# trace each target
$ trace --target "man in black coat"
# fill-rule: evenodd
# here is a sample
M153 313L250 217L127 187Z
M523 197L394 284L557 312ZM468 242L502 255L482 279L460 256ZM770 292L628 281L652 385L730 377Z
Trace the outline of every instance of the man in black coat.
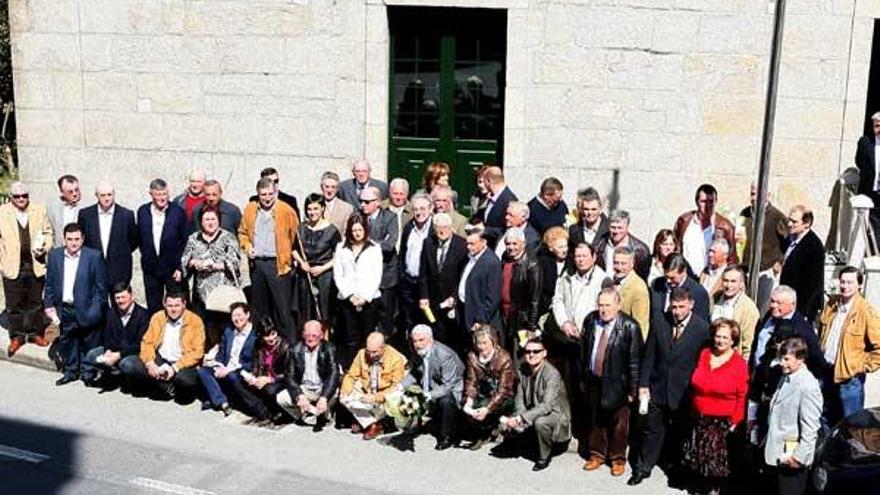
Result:
M790 210L788 218L788 230L789 236L785 243L785 255L780 276L780 284L790 286L797 294L797 308L810 322L814 321L823 304L823 293L824 263L825 253L823 243L811 228L813 221L813 214L808 208L802 205L797 205Z
M651 322L655 319L662 319L664 314L668 311L670 304L670 296L675 287L682 287L688 289L694 302L693 311L703 319L708 321L710 316L710 310L708 293L697 281L688 276L688 265L682 254L674 253L669 255L663 265L665 276L656 278L650 287L651 309Z
M505 235L506 248L502 264L502 294L501 307L505 326L501 341L513 355L516 355L518 332L523 331L528 332L526 339L534 337L538 327L539 310L542 290L542 270L536 258L527 252L525 232L520 228L511 228Z
M602 290L598 296L597 309L584 320L581 342L580 377L586 384L590 421L589 433L587 439L590 456L583 468L589 471L597 469L606 463L610 463L613 477L624 474L630 418L630 403L637 397L642 339L638 322L620 311L621 300L618 290L609 287Z
M685 287L675 287L670 296L669 311L651 321L651 328L641 362L639 377L639 391L640 410L644 411L643 403L648 403L648 408L638 458L628 485L637 485L648 477L665 450L669 464L674 466L680 461L681 441L688 430L690 411L690 403L687 390L701 350L709 341L709 323L694 311L694 300L690 291Z
M79 211L78 222L83 232L85 246L95 249L102 253L105 262L107 278L106 283L109 288L121 283L129 284L132 277L132 253L138 247L139 239L133 211L115 203L115 192L113 186L106 182L100 182L96 188L97 203Z
M880 144L880 111L871 115L873 134L862 136L857 143L857 149L855 157L855 163L861 173L857 193L869 196L874 201L874 207L870 213L870 222L880 245L880 178L878 174L877 158L878 158L877 148Z
M501 263L493 251L489 249L486 234L481 230L475 229L468 234L466 241L469 259L463 270L457 290L457 306L456 311L459 317L462 335L467 343L476 324L488 324L497 329L502 329L502 323L500 307L501 299L502 271Z
M316 431L323 427L337 399L340 380L340 373L333 344L324 340L324 330L321 323L315 320L310 320L303 326L302 339L290 350L290 367L285 375L286 389L277 394L277 404L297 421L314 426Z
M596 246L597 242L609 232L609 220L606 214L602 210L602 201L598 192L594 188L590 187L580 192L577 206L579 214L579 221L569 227L569 244L572 252L575 246L583 242Z
M386 337L394 336L395 326L394 322L397 311L397 297L399 277L399 259L397 249L397 243L399 236L399 225L397 215L380 207L381 195L379 189L369 185L363 191L360 199L362 212L367 217L370 227L370 239L380 246L383 257L383 272L380 284L381 298L381 315L380 328Z
M106 376L106 372L116 370L116 365L125 357L139 354L141 341L149 323L150 315L147 310L135 302L130 283L126 282L117 282L111 289L111 295L115 306L106 313L105 325L101 334L101 345L90 350L86 355L83 361L83 374L82 378L87 385L93 385L101 381L102 376Z
M461 274L468 261L468 252L465 239L453 233L452 220L447 213L436 213L433 218L434 235L428 237L424 242L421 253L419 281L419 308L423 311L429 308L436 320L434 324L434 335L437 340L457 350L463 348L460 337L454 308Z
M502 169L496 166L486 168L483 174L483 180L489 194L486 206L480 210L475 215L484 226L486 237L489 241L490 248L494 249L499 239L507 228L506 216L510 202L519 200L507 185Z
M167 183L162 179L154 179L150 184L151 202L144 204L136 212L140 246L141 262L144 280L144 288L148 309L152 314L162 309L166 286L170 283L183 284L181 268L181 259L187 240L188 226L185 211L176 204L169 202Z
M430 197L423 193L417 193L411 200L413 218L405 224L401 237L399 255L400 262L399 295L399 330L397 338L392 344L398 348L405 348L407 343L404 334L417 323L427 321L421 316L418 303L419 297L419 279L422 259L421 252L424 247L426 239L434 236L432 225L433 206Z

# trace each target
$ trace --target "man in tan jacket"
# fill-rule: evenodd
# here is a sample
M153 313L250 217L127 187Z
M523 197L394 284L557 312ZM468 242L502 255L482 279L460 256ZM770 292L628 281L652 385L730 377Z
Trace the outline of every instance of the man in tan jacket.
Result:
M634 272L635 260L635 253L628 247L623 246L615 248L613 259L614 280L618 288L620 296L620 311L634 319L639 325L643 341L646 341L649 330L650 310L650 295L646 283Z
M7 353L10 358L28 341L41 346L49 345L44 336L44 331L47 322L42 311L42 299L46 270L46 254L52 246L53 236L45 205L31 203L27 186L21 182L14 182L10 189L10 201L0 207L0 269L2 273L6 307L8 315L10 340Z
M738 343L735 347L746 361L749 360L754 333L760 319L760 313L755 303L745 293L745 273L739 266L728 266L721 274L721 287L714 297L710 298L711 310L710 322L720 318L726 318L734 321L740 326L740 338Z
M864 408L864 384L866 374L880 369L880 318L876 309L869 304L859 292L863 283L863 275L856 267L846 267L838 274L839 290L837 296L830 299L821 314L819 332L820 344L829 369L823 383L826 406L823 413L829 425Z

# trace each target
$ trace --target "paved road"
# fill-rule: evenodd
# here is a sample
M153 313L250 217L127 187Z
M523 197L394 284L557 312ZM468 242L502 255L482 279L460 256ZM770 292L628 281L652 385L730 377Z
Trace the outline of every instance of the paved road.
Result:
M641 487L626 487L624 478L612 478L607 472L587 473L580 469L583 460L571 452L561 456L543 473L531 473L531 462L522 459L500 460L489 457L487 449L477 452L457 449L440 453L434 451L432 438L417 438L413 451L401 451L386 442L365 442L345 431L329 429L313 434L310 429L288 426L276 431L242 425L243 416L224 418L217 412L200 412L198 405L183 406L132 398L116 392L101 394L78 383L59 388L52 384L58 375L46 371L0 361L0 477L3 493L64 494L166 493L188 494L309 493L418 494L520 493L525 494L565 493L575 490L580 494L644 494L673 493L658 470Z

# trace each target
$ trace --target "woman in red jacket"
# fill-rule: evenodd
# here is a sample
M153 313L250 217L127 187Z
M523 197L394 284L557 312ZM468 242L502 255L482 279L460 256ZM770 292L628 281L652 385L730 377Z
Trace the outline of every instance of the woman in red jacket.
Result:
M691 382L695 421L693 444L692 468L701 479L705 493L718 494L730 472L728 457L728 435L733 432L744 417L748 385L748 364L734 349L740 337L739 325L731 319L721 318L714 321L710 328L713 344L701 352Z

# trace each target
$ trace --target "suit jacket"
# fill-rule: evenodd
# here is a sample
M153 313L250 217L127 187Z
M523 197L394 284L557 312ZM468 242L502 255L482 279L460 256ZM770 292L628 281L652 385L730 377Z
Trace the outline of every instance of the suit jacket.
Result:
M585 228L582 221L569 226L569 244L571 252L573 252L574 247L578 244L586 242L585 240L584 233ZM599 223L596 234L591 245L596 245L600 239L604 237L609 232L609 220L606 214L602 213L599 220Z
M105 262L107 271L107 287L112 288L117 282L130 282L132 277L132 254L139 244L138 231L135 223L134 212L116 203L110 228L108 244L105 256L100 232L99 211L99 206L95 204L79 211L78 222L83 232L84 246L94 249L101 253Z
M787 285L794 289L797 294L797 309L810 321L814 320L823 303L823 283L825 251L822 242L813 230L809 230L791 252L784 262L780 277L780 284ZM785 248L786 250L791 240L786 240Z
M618 287L621 300L621 311L635 320L639 327L642 339L646 341L650 327L650 294L646 283L633 271Z
M220 220L220 227L224 230L236 234L240 224L242 216L241 210L235 205L222 199L219 204ZM201 203L193 209L193 220L190 225L189 233L193 233L200 230L199 220L199 216L206 205L205 203ZM295 198L292 200L295 202Z
M487 248L480 256L468 276L465 287L465 299L464 318L465 328L470 329L474 323L489 323L496 329L503 329L500 309L502 277L502 264L493 251Z
M140 345L149 322L150 316L147 309L133 302L132 314L127 323L123 325L119 311L113 308L108 310L102 337L102 345L105 349L120 353L122 357L139 354Z
M399 266L400 276L403 277L406 271L406 259L408 251L408 245L410 236L415 226L415 222L411 219L409 222L405 223L401 232L398 253ZM427 227L428 229L428 237L434 237L435 233L432 225L429 220ZM419 261L419 267L421 262L421 255Z
M647 244L630 234L628 247L634 252L634 259L635 271L643 280L647 280L650 270L650 262L645 261L651 259L651 251ZM613 267L605 267L605 250L610 242L610 233L607 233L598 238L594 243L596 251L596 263L605 270L610 273Z
M719 275L711 286L707 288L704 284L707 284L710 276L708 270L709 270L708 265L699 276L699 282L706 290L709 297L710 301L723 290L722 281L722 276L721 274L726 267L719 268L718 271Z
M80 258L76 273L73 289L74 304L77 322L80 327L91 327L100 323L103 317L107 299L106 273L104 263L100 252L84 246L80 252ZM48 308L53 307L60 313L63 299L65 248L59 247L54 249L48 254L46 283L44 294L44 306Z
M157 254L154 246L151 203L148 202L140 207L137 212L137 221L140 244L141 264L144 272L148 272L159 279L166 280L170 279L174 271L181 268L181 259L187 240L188 226L185 211L175 203L169 203L166 209L165 218L160 241L160 252Z
M874 147L876 143L876 136L873 135L861 136L857 144L857 149L855 157L855 163L860 173L860 178L858 188L858 193L868 195L874 197L875 183L875 160Z
M413 214L411 202L407 202L403 207L402 211L400 212L398 224L400 235L398 238L398 252L402 247L402 238L405 225L406 226L413 220ZM380 207L396 215L398 214L391 209L390 200L386 199L380 203Z
M47 213L49 221L51 224L54 236L53 237L53 247L59 247L64 246L63 228L65 227L63 216L64 203L60 200L58 200L48 204L47 209ZM81 209L78 205L77 215Z
M782 455L787 441L797 438L797 445L791 455L800 463L806 465L812 464L815 451L823 405L822 393L817 379L807 370L802 367L789 375L774 394L771 400L767 434L764 451L764 458L767 465L775 466Z
M651 289L651 318L650 325L653 327L655 319L662 320L668 308L666 307L667 291L666 279L662 277L654 280ZM710 314L709 298L705 289L694 280L688 276L682 286L690 290L694 303L693 312L704 320L709 320Z
M690 384L690 379L698 360L701 349L709 343L709 323L693 311L678 341L673 340L674 323L671 313L667 312L662 319L652 320L651 328L640 369L640 387L650 387L651 401L656 404L676 411L681 405L689 405L688 401L682 401Z
M244 344L240 352L239 359L240 369L250 372L253 368L254 351L257 338L257 332L252 328L245 340ZM231 355L232 348L235 336L235 329L230 325L224 329L223 334L219 343L215 361L224 365L228 365Z
M539 310L540 315L546 314L550 310L553 297L555 293L556 284L561 275L574 269L571 258L567 258L563 265L562 272L560 273L555 257L547 251L543 249L539 251L537 258L542 271L541 295L540 299Z
M420 299L428 299L435 314L440 314L438 304L450 297L457 299L457 293L461 275L465 265L468 261L468 253L465 240L457 235L453 235L449 240L446 257L442 271L438 265L438 239L434 236L429 236L425 239L421 253L419 282L420 290Z
M458 235L464 237L466 236L466 228L468 224L468 218L463 215L456 210L452 210L449 214L452 219L452 224L453 232Z
M534 376L526 364L521 367L518 374L519 381L515 398L515 414L521 417L526 424L534 426L535 420L554 414L559 420L555 426L552 438L554 442L563 442L569 440L571 436L570 408L565 384L560 373L549 361L545 360Z
M15 279L19 277L21 247L19 233L19 226L16 215L16 209L10 202L0 206L0 265L4 279ZM39 247L47 251L52 247L53 239L52 227L48 219L45 205L30 203L27 209L28 221L28 231L30 239L31 249L30 256L35 276L40 278L46 274L45 255L34 257L33 249ZM38 247L37 242L42 235L42 245Z
M606 410L615 410L627 403L628 396L637 397L640 367L640 360L643 343L642 335L637 322L627 315L619 313L609 336L602 368L600 407ZM578 363L581 368L579 378L588 382L592 374L590 367L593 360L593 349L596 338L595 326L599 317L595 310L587 316L582 326L583 330L581 338L581 358Z
M352 205L337 197L331 206L326 207L324 214L324 218L334 225L340 233L343 239L345 238L347 221L355 210Z
M455 351L443 344L435 341L433 346L428 355L428 371L430 375L430 388L428 392L431 399L435 400L450 394L457 404L462 401L465 366ZM415 354L410 362L410 368L402 382L402 386L406 388L412 385L422 385L425 371L425 357Z
M334 345L326 341L319 344L317 363L317 369L322 382L321 396L329 400L336 394L340 381L340 373ZM301 386L305 369L305 355L307 348L304 342L300 341L291 348L290 366L286 378L286 384L291 397L295 400L302 392Z
M397 242L399 237L398 222L396 214L386 210L379 209L375 219L370 219L370 239L374 241L381 247L383 259L383 270L382 279L380 285L380 289L388 289L397 285L399 277L399 262L397 252Z
M490 247L494 249L495 245L506 229L505 217L507 208L511 201L517 201L517 197L511 190L506 186L498 195L497 199L486 216L486 207L479 210L476 215L481 220L485 227L485 233L489 241Z
M350 178L341 182L339 188L338 197L339 197L353 206L357 210L360 206L360 200L354 178ZM388 187L386 182L370 177L365 187L378 187L382 199L388 198Z

